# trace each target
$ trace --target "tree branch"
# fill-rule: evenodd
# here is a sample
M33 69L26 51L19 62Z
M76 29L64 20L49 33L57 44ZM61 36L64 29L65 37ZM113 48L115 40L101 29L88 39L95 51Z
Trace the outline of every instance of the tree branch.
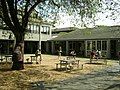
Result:
M1 4L2 12L4 17L2 18L3 20L9 28L13 31L14 26L11 21L9 14L8 7L7 9L6 1L4 0L0 0Z
M24 13L24 15L22 19L22 27L25 28L26 28L28 21L28 16L25 15L27 15L27 11L30 3L30 0L27 0L26 3Z
M28 19L30 15L35 8L38 4L44 2L46 0L36 0L38 1L33 4L35 5L33 5L28 9L30 10L25 10L25 13L22 19L22 23L24 23L24 27L26 27L28 23ZM26 6L26 8L27 8L27 7ZM26 13L26 11L27 11L27 12Z
M10 12L9 12L11 16L12 21L14 25L15 26L20 27L20 25L19 21L17 17L17 8L15 7L14 9L14 0L7 0L8 8Z
M15 13L18 14L17 11L17 5L18 1L20 0L16 1L18 0L15 0L15 7L14 5L15 9Z
M52 3L59 8L60 8L60 4L56 4L53 0L51 0Z

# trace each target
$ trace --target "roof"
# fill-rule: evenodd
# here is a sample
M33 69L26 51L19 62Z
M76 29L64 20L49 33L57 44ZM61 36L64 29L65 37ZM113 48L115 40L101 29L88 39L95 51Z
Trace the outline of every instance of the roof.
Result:
M99 39L120 39L120 26L109 26L111 27L106 26L102 26L102 27L89 28L76 30L65 34L63 35L59 35L58 37L51 39L54 41L69 40L84 40Z
M79 28L73 27L68 27L66 28L57 28L52 30L52 32L68 32L76 30L80 29Z

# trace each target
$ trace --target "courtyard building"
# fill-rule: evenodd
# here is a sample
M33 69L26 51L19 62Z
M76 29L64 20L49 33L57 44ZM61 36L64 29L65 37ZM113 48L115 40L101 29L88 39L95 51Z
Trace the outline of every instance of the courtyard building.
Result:
M35 52L39 47L39 41L41 41L41 45L42 53L49 54L54 54L58 55L58 51L60 46L62 49L62 55L70 55L68 54L72 51L70 50L74 50L76 51L76 55L80 57L89 57L92 50L100 50L102 55L102 56L106 56L108 58L118 58L120 54L120 26L97 26L99 27L81 29L74 27L60 28L52 29L52 25L49 23L44 21L39 17L37 12L35 10L31 15L29 19L29 22L27 28L28 29L25 35L25 45L24 53L27 54L34 54ZM0 20L0 53L3 54L12 54L15 38L13 34L1 19Z
M33 11L33 12L30 17L29 20L27 28L28 29L25 35L24 49L24 53L27 54L34 54L39 47L39 41L41 41L42 53L46 53L47 48L45 47L47 47L47 43L46 41L50 39L51 39L51 24L47 22L42 20L38 15L38 12L37 11ZM0 21L0 53L3 54L12 54L13 49L15 40L15 38L13 34L5 24L2 20L1 18ZM21 17L22 11L19 11L19 16L18 16L21 21Z
M100 50L103 57L104 56L108 58L118 58L120 53L120 26L97 26L99 27L91 28L80 29L78 30L79 29L69 32L70 33L65 33L61 35L59 35L54 38L50 40L52 44L52 53L55 54L57 53L57 50L61 45L63 53L61 54L65 55L69 55L69 54L71 50L75 50L77 55L77 56L84 57L88 57L90 56L90 52L93 50Z

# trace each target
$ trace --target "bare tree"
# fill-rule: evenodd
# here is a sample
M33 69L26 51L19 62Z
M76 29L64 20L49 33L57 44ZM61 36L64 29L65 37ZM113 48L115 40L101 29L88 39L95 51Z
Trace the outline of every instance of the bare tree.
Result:
M89 17L92 18L92 14L93 14L97 11L97 7L99 7L99 2L102 0L0 0L0 16L5 23L8 27L13 33L16 39L16 44L14 48L13 55L12 59L13 63L12 69L15 70L19 70L24 69L23 60L24 62L23 54L24 56L24 36L27 30L27 25L29 21L29 17L32 12L34 9L39 10L39 11L41 18L46 18L53 17L53 14L59 12L57 11L62 10L64 12L71 14L71 15L75 13L79 14L81 17L81 18L85 17ZM19 20L18 15L18 11L21 10L22 7L22 18L23 19Z

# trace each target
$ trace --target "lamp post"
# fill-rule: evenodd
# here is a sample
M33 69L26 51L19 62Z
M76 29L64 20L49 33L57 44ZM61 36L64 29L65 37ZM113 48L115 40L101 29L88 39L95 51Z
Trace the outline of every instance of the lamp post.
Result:
M39 26L39 53L38 51L39 58L40 64L42 59L41 54L41 26Z
M41 52L41 32L40 29L41 31L41 26L39 26L39 49Z

